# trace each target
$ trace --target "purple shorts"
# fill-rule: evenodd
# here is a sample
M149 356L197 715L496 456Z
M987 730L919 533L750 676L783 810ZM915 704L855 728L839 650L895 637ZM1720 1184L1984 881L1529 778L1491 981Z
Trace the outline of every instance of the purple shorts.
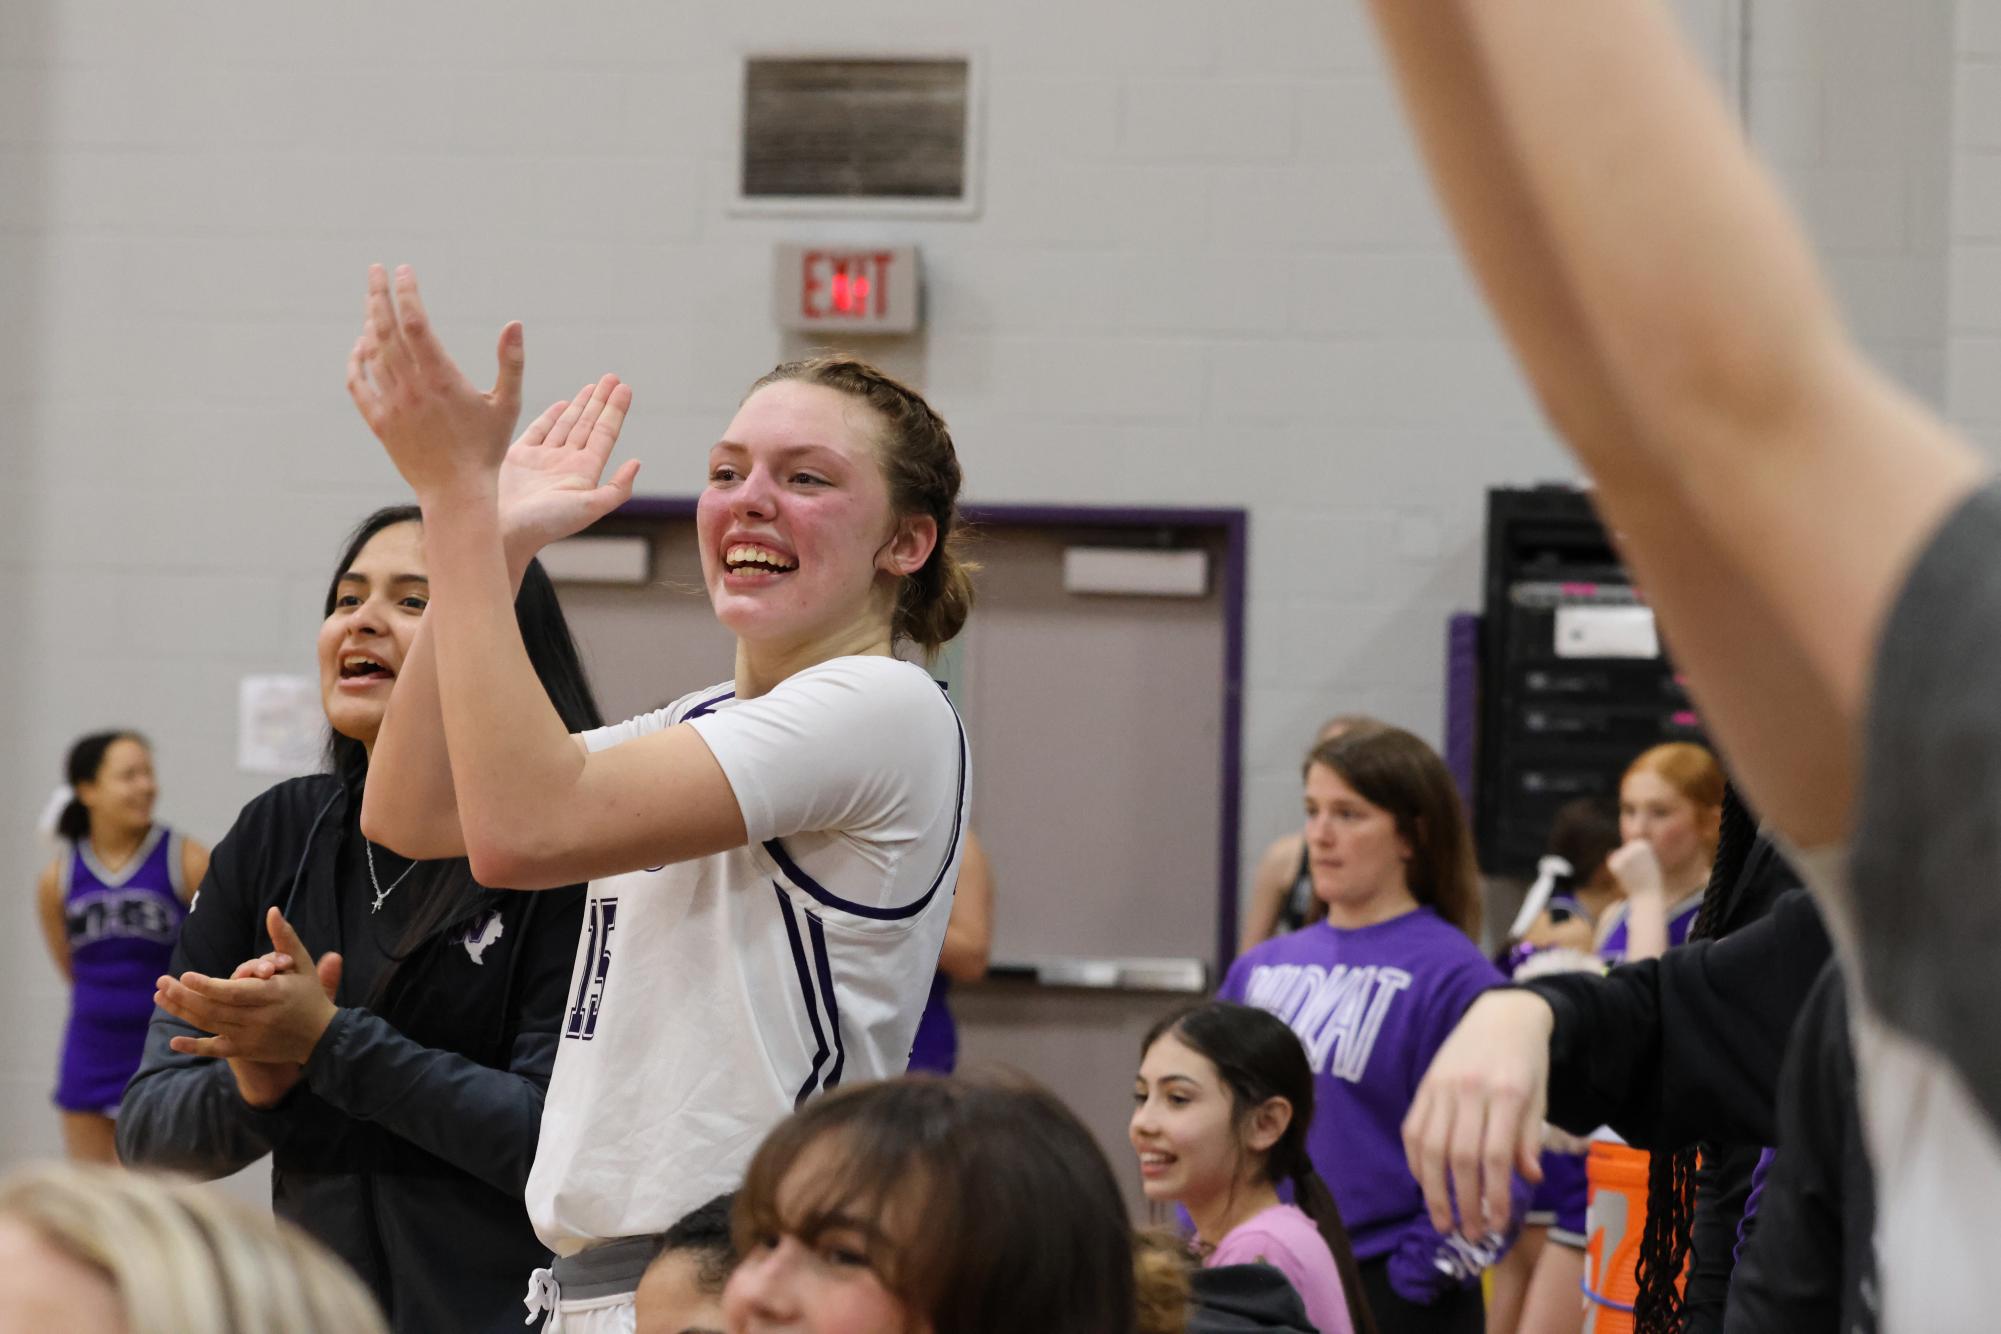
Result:
M1544 1178L1533 1194L1525 1219L1527 1225L1547 1227L1550 1240L1580 1250L1585 1249L1587 1238L1586 1217L1589 1187L1586 1172L1586 1155L1547 1150L1540 1155Z

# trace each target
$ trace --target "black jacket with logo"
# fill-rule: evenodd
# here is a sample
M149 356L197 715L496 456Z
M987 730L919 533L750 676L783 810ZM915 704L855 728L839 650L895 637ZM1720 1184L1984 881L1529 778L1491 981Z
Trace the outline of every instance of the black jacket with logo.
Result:
M534 1235L523 1204L581 921L581 887L539 892L485 891L477 941L446 931L403 960L376 1011L364 1007L343 979L336 1015L287 1098L271 1110L254 1110L241 1099L225 1062L174 1053L169 1038L198 1031L156 1009L140 1068L126 1089L117 1124L118 1149L124 1161L219 1178L271 1153L274 1209L340 1253L375 1292L396 1331L519 1330L528 1275L549 1257ZM272 948L263 923L268 906L278 905L313 954L359 944L344 941L336 862L358 816L358 797L329 774L282 782L250 803L217 847L171 966L219 977Z

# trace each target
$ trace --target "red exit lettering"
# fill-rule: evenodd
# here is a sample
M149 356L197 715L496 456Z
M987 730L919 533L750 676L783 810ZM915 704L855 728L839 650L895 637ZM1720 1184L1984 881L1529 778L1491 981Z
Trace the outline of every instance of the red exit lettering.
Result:
M881 319L888 313L889 273L894 257L893 251L843 252L808 250L801 254L801 314L805 319L816 321Z

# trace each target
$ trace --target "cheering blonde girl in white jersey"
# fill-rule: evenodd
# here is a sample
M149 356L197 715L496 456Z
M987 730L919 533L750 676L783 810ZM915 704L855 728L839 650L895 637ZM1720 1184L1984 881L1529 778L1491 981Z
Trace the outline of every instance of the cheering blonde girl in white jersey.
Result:
M718 618L737 635L735 676L645 716L573 739L529 670L510 610L513 578L539 546L583 528L629 496L636 462L598 483L632 394L612 376L548 411L510 452L523 358L519 325L502 332L496 389L478 392L450 360L430 329L412 273L371 271L367 322L350 362L350 393L422 504L433 602L383 729L362 818L370 835L411 856L464 851L481 878L527 887L593 881L528 1200L540 1236L564 1259L530 1293L564 1331L631 1329L631 1293L651 1248L643 1239L736 1182L765 1131L818 1091L903 1070L942 941L962 847L970 775L964 733L945 695L923 670L890 656L899 638L931 648L956 634L971 601L966 572L950 551L960 473L946 426L917 394L862 363L837 357L784 365L758 381L712 450L696 522L705 581Z

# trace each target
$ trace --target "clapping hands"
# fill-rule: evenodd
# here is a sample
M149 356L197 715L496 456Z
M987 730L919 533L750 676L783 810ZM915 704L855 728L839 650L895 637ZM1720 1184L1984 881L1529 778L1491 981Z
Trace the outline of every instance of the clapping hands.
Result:
M341 956L331 952L316 961L275 906L266 919L274 951L239 965L227 980L192 972L157 979L155 1000L164 1010L212 1036L171 1038L170 1045L175 1052L228 1060L244 1100L259 1108L274 1105L298 1082L301 1067L323 1035L337 1008L334 1003L342 966Z
M393 281L381 265L370 266L364 324L348 359L347 388L356 406L422 504L477 499L498 501L509 554L522 562L548 542L581 530L628 498L639 464L628 459L609 482L599 482L631 401L631 389L609 374L571 400L550 406L510 447L508 439L518 418L525 356L521 323L511 322L499 333L497 378L489 391L476 388L446 352L435 333L410 266L398 266Z

